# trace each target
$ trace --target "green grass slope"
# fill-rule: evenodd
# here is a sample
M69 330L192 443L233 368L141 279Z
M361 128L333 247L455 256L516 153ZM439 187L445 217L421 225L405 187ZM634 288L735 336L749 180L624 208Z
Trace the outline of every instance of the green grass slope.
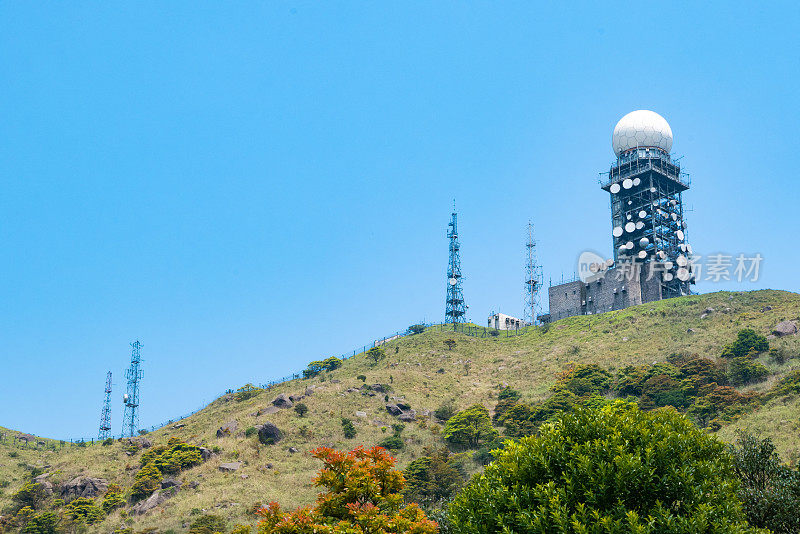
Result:
M375 364L362 355L346 360L341 368L312 379L292 381L239 402L234 395L225 395L185 420L146 435L157 445L174 436L191 443L221 450L207 462L178 474L185 486L173 497L144 515L126 517L129 509L118 510L88 531L109 532L127 525L137 530L184 532L197 513L216 513L225 517L229 523L254 523L256 519L249 511L254 504L275 501L288 508L311 503L317 493L311 481L319 466L308 451L322 445L343 449L373 445L391 434L396 419L386 412L384 394L369 396L353 390L363 384L355 377L365 374L367 384L390 384L389 401L403 400L418 412L417 422L407 424L402 434L407 446L396 454L400 468L421 455L424 447L441 443L440 425L421 415L449 402L459 409L481 402L492 410L500 386L508 385L522 393L523 401L538 402L547 398L556 374L571 362L597 364L613 373L627 365L648 365L665 360L671 353L687 353L716 358L741 328L751 328L766 336L779 321L800 319L800 294L768 290L743 293L724 292L662 301L599 315L568 318L517 337L477 338L435 329L386 343L387 358ZM55 485L81 474L102 478L130 489L142 452L129 455L124 442L116 441L110 446L69 447L55 450L11 445L0 441L0 511L10 507L12 495L32 473L48 472ZM734 440L736 428L754 428L773 438L783 459L797 461L800 451L797 437L800 424L800 397L778 397L719 430L720 438ZM772 347L780 347L790 356L782 366L763 360L772 373L767 382L744 389L764 390L800 365L800 335L769 340ZM302 419L291 409L257 416L251 415L268 406L278 394L300 395L312 384L315 392L302 400L310 409ZM245 429L269 421L283 430L285 438L275 445L259 445L256 435L244 436ZM340 417L351 418L358 432L354 439L344 438ZM216 438L217 428L232 420L239 427L230 437ZM242 467L232 474L219 471L220 463L242 461ZM446 338L457 342L451 351L445 344ZM189 482L198 482L196 488L187 487ZM703 318L706 308L715 309ZM8 436L16 433L0 428Z

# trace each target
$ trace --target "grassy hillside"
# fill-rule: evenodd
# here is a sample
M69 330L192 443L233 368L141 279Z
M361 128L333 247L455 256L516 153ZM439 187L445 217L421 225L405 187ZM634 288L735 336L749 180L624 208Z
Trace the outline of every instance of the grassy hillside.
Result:
M118 510L89 531L105 532L131 525L137 532L147 530L185 532L192 519L204 511L224 515L230 524L256 522L249 510L256 503L276 501L286 508L311 503L317 493L311 481L319 465L307 452L323 444L345 450L359 445L372 446L391 434L396 418L387 413L384 393L362 395L360 375L366 376L366 384L389 384L389 402L403 401L417 411L417 422L407 423L402 433L407 446L396 454L400 468L421 455L424 447L441 443L441 424L423 415L447 403L460 409L479 402L493 409L500 388L507 384L520 392L524 402L536 403L547 399L557 374L571 362L597 364L613 374L627 365L648 365L664 361L672 353L688 353L716 359L741 328L751 328L766 336L779 321L800 319L800 295L775 290L744 293L716 293L657 302L595 316L572 317L517 337L477 338L434 329L385 344L387 357L376 364L362 354L344 362L343 367L310 379L296 380L240 401L235 394L226 395L180 423L146 435L155 444L164 444L170 436L219 451L209 461L176 475L185 485L174 497L143 515L127 518L128 509ZM15 445L0 441L0 511L11 505L11 496L31 474L48 473L55 486L80 474L102 478L130 489L143 452L129 454L127 442L50 450ZM800 456L797 436L800 425L800 397L778 396L717 431L722 439L733 440L736 428L754 428L773 438L783 459L796 462ZM739 389L765 392L792 370L800 368L800 335L770 340L770 346L782 349L788 358L781 366L764 356L760 359L772 373L766 382ZM256 416L279 394L302 395L308 386L315 386L313 393L302 400L310 411L302 418L291 408ZM278 444L260 445L256 435L244 436L245 429L268 421L278 426L286 436ZM345 439L340 418L350 418L358 431L354 439ZM217 429L233 420L238 428L229 436L216 438ZM243 462L237 472L225 473L218 469L223 462ZM456 341L451 351L444 342L448 338ZM187 486L189 482L199 482L195 489ZM8 436L16 433L0 428Z

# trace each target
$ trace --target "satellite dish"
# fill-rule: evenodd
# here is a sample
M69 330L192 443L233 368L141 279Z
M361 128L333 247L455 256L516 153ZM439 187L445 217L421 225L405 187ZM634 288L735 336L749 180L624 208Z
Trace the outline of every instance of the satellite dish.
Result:
M686 245L684 244L679 244L678 246L681 251L684 252L686 251Z
M608 259L607 259L605 263L606 263L606 267L609 268L613 266L614 262L614 260L610 258Z
M638 257L641 259L643 259L647 257L647 252L643 250L638 253Z
M677 205L677 200L675 199L671 199L670 202L673 206Z
M630 233L635 231L636 227L636 224L632 222L628 222L625 226L625 230Z
M449 279L449 283L451 286L455 286L457 283L457 279L455 278L451 278Z
M624 244L622 245L620 245L618 249L619 253L624 253L627 249L626 245Z
M632 219L632 215L631 214L627 214L626 218L628 219L626 220L630 220Z
M670 270L674 267L673 262L669 261L665 261L667 262L664 262L664 267L666 270Z
M629 249L627 250L633 249L634 245L635 244L631 241L628 241L625 245L626 249Z
M654 193L658 190L654 187L651 187L650 190L651 193Z
M124 393L123 400L126 404L127 403L129 399L129 395L126 393L125 395Z
M684 234L682 230L677 230L676 233L678 240L683 241L684 239Z
M644 228L644 222L640 221L639 221L635 223L635 226L637 230L640 230Z
M647 212L644 210L640 210L638 214L639 218L646 218L647 216Z
M632 200L628 200L628 205L632 205Z
M613 183L610 188L610 192L613 194L615 194L619 193L620 189L620 185L617 183Z
M646 237L642 237L639 242L640 247L645 248L649 245L649 239Z
M691 245L687 244L686 247L687 250L689 254L693 254L693 251Z
M669 272L665 272L663 275L663 280L666 281L671 281L673 278L673 274Z
M665 252L662 250L658 252L658 254L659 258L664 259L666 256L666 252Z
M622 236L623 232L623 228L621 226L617 226L613 228L612 234L614 237L618 237Z
M682 255L679 255L676 259L676 263L681 267L685 267L688 263L688 261L686 257Z
M625 179L622 183L622 187L625 189L630 189L633 185L633 181L630 179Z
M672 212L671 217L673 221L677 221L677 214Z
M683 267L682 267L677 270L677 275L678 279L682 281L686 281L690 279L690 274L689 270Z
M641 184L641 179L637 177L633 181L633 186L637 186Z

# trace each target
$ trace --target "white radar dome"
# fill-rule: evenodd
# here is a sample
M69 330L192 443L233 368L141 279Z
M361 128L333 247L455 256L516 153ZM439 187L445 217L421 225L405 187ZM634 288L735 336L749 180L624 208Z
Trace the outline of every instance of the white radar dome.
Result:
M627 114L616 124L612 137L612 147L617 156L630 149L638 147L654 147L659 148L669 153L673 143L673 136L670 126L664 118L655 112L647 110L638 110Z

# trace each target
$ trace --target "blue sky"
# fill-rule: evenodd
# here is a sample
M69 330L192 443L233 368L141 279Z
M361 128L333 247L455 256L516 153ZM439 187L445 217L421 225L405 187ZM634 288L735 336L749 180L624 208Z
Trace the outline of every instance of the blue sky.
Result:
M546 279L572 272L580 250L611 251L608 199L596 180L613 160L610 139L615 122L630 110L651 108L669 120L675 136L673 151L693 180L686 197L690 240L696 252L760 253L765 257L758 283L698 284L698 290L775 288L798 291L797 172L793 164L800 144L800 9L796 3L535 4L528 2L282 2L58 3L4 2L0 4L0 390L0 425L55 437L92 436L97 432L105 373L114 372L113 430L121 431L123 376L133 339L143 342L142 424L149 426L196 408L231 386L268 380L302 368L310 360L343 352L416 322L442 320L447 252L445 233L453 197L458 203L465 294L473 321L482 323L490 310L521 314L524 225L534 220Z

